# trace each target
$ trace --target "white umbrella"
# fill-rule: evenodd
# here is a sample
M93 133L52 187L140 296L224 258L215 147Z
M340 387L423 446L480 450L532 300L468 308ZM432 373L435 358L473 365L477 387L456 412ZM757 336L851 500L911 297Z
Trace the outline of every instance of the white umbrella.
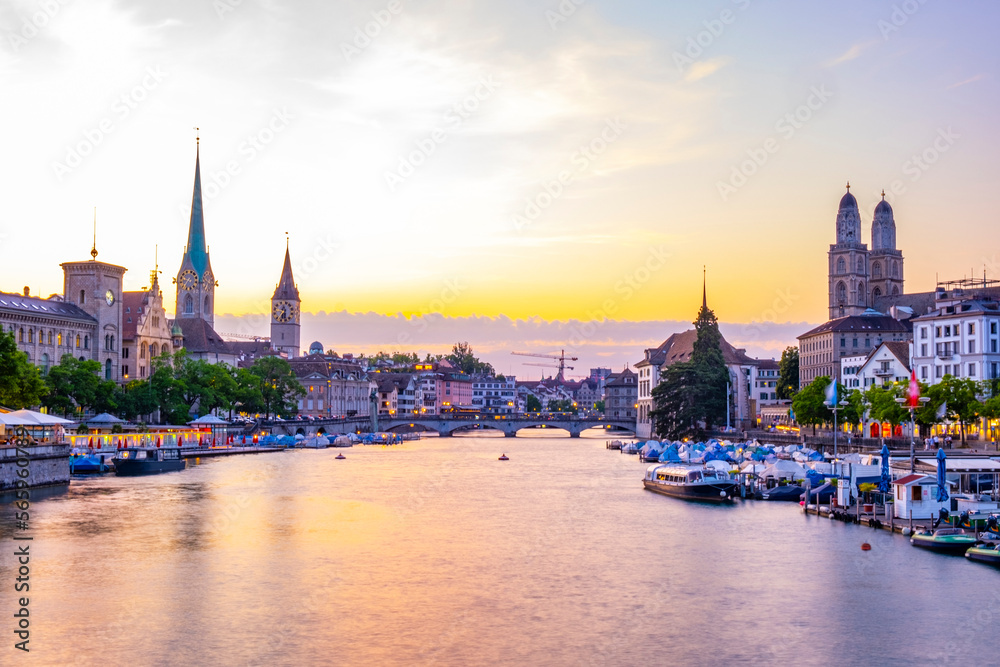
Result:
M228 425L228 422L211 414L207 414L187 423L190 425Z
M50 425L61 425L74 423L72 421L46 414L25 409L2 414L3 423L9 425L23 425L27 426Z

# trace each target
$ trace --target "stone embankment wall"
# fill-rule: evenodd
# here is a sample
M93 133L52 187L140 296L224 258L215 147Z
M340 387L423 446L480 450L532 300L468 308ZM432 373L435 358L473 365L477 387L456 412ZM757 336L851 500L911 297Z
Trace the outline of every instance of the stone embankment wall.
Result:
M19 477L18 472L18 449L8 445L0 447L0 492L15 489L15 480L24 479L27 483L29 488L65 484L70 482L69 464L70 445L47 445L27 446L21 449L22 456L26 451L29 463L27 467L29 473L27 477Z

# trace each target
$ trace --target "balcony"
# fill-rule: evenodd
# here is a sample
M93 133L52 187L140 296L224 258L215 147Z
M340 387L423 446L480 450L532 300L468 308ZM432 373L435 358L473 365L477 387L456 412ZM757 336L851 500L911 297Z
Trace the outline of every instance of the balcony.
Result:
M895 374L894 370L890 368L877 368L873 370L873 375L880 377L885 377L894 376Z

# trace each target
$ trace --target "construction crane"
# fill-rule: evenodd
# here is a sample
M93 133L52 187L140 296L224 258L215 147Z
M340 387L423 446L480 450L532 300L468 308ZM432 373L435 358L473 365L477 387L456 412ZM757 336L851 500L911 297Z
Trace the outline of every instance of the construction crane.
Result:
M512 352L512 355L533 357L557 360L559 364L537 364L527 363L524 365L543 366L558 368L558 372L556 378L559 382L564 382L564 369L574 370L573 366L566 366L566 361L577 361L578 357L567 357L562 349L560 355L541 354L531 353Z

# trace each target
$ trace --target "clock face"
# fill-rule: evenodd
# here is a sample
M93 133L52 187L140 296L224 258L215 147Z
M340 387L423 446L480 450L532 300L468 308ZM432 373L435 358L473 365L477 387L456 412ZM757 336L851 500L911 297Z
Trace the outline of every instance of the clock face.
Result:
M105 296L106 303L110 306L114 305L115 299L115 295L113 291L109 289L106 293Z
M178 279L178 283L181 289L188 291L192 290L198 281L197 273L189 269L181 273Z
M202 282L203 288L207 291L211 291L213 287L215 282L214 277L210 270L206 270L202 277Z
M278 322L288 322L293 312L292 306L286 301L278 301L273 304L272 311L274 320Z

